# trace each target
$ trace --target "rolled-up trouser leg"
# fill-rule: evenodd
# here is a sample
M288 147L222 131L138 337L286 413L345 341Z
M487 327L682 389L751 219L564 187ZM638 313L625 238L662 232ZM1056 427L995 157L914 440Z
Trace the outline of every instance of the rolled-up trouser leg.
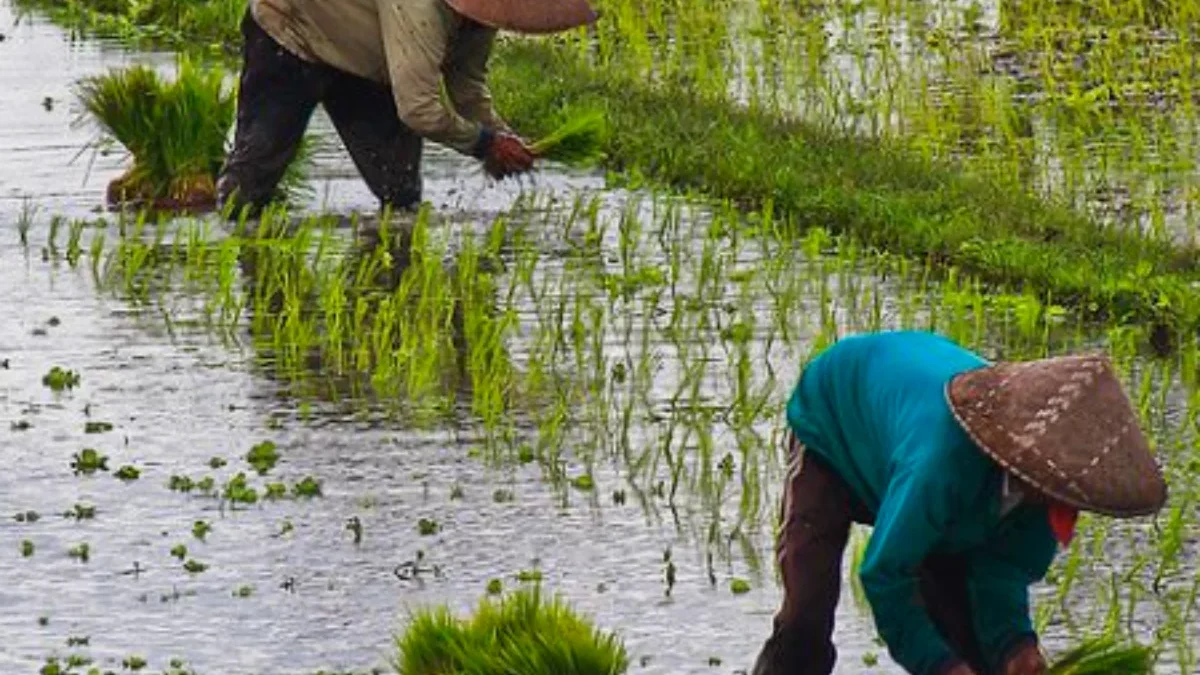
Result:
M235 218L245 205L255 214L274 198L277 186L295 155L314 110L334 76L329 68L303 61L283 48L258 25L248 10L242 21L244 63L239 83L234 145L222 169L218 184L218 198L223 205L233 205Z
M852 521L850 496L847 488L838 476L812 456L805 456L804 448L789 435L790 464L781 507L782 527L776 550L784 587L782 607L775 616L773 633L763 646L753 670L753 675L826 675L833 670L837 653L832 641L835 613L841 586L841 564Z
M404 124L398 117L391 89L381 84L346 73L338 73L324 101L325 107L360 174L382 206L403 209L415 208L422 199L421 161L423 145L422 137Z
M926 558L920 570L920 592L923 603L934 624L955 654L968 663L976 675L992 675L992 671L988 668L974 629L967 585L967 568L964 559L959 556L934 554Z

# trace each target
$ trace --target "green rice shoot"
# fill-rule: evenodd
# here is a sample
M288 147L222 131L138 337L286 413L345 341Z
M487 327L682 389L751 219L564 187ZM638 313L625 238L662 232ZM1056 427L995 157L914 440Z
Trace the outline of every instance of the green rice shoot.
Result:
M606 133L606 121L602 112L595 110L573 116L547 136L534 143L530 149L535 156L574 166L584 165L594 163L603 157L603 150Z
M486 598L481 601L473 617L467 620L456 619L444 605L414 612L407 630L397 639L398 655L394 665L399 675L441 675L448 672L469 675L502 675L513 673L528 675L615 675L628 669L628 657L622 641L615 634L602 632L559 599L544 601L537 587L530 589L520 589L498 600Z
M1151 648L1135 644L1122 644L1111 637L1101 637L1086 641L1064 654L1049 667L1046 675L1149 675L1153 672L1154 656Z

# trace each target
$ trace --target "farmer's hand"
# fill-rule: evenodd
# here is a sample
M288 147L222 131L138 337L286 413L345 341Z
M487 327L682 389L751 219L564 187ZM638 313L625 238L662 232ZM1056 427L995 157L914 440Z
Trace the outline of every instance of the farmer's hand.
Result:
M1031 642L1023 647L1008 660L1004 670L1004 675L1045 675L1048 667L1044 657L1036 644Z
M500 179L529 171L533 167L534 156L521 139L514 134L501 132L496 134L492 141L487 155L484 161L484 168L493 178Z

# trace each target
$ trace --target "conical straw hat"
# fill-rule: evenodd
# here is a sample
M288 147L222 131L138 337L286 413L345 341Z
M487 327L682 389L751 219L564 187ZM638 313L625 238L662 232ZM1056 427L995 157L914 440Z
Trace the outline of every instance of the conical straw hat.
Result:
M946 386L946 395L954 416L980 449L1017 477L1048 496L1076 508L1119 517L1145 516L1161 509L1167 499L1167 487L1142 432L1135 413L1106 356L1094 354L1015 363L1000 363L956 375Z
M597 16L586 0L445 0L449 6L459 13L477 22L494 28L532 34L552 33L579 27L594 22Z

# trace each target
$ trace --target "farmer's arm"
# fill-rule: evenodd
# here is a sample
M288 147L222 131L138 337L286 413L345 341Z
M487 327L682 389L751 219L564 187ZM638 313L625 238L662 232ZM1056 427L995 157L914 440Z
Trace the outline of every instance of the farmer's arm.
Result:
M1048 525L1044 508L1031 506L1012 513L1010 522L984 546L972 553L968 566L968 586L975 630L986 659L993 668L1000 668L1017 649L1031 643L1036 644L1037 637L1031 622L1027 587L1044 577L1056 553L1057 543Z
M448 50L450 10L441 0L379 0L380 21L391 84L399 117L410 128L423 137L474 157L482 157L491 133L480 123L466 119L445 103L441 95L442 65Z
M460 30L451 48L451 52L443 66L446 90L451 103L461 116L469 120L479 123L496 131L510 131L510 127L502 117L496 112L487 82L488 65L497 31L487 28L475 26Z
M900 468L883 496L873 532L866 550L860 576L880 634L887 645L892 658L909 672L918 675L933 675L945 672L962 661L952 652L919 602L918 570L958 508L958 500L953 477L931 467L924 470L919 466Z

